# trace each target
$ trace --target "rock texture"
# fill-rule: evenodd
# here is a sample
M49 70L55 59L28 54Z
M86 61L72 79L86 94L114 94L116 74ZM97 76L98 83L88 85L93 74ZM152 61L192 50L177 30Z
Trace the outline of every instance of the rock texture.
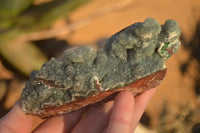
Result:
M31 76L24 89L21 96L21 103L23 111L30 114L38 116L42 118L54 115L66 113L83 107L89 104L107 100L113 97L118 91L128 90L132 91L134 95L138 95L147 89L153 88L160 84L166 73L166 69L165 60L169 58L172 54L176 53L180 46L180 43L178 39L181 33L179 26L175 20L167 20L164 25L160 25L157 20L148 17L143 23L136 23L126 28L112 36L107 42L104 48L100 49L96 52L90 47L85 46L74 49L70 49L65 52L65 56L61 59L57 60L53 58L42 66L41 70L32 72Z

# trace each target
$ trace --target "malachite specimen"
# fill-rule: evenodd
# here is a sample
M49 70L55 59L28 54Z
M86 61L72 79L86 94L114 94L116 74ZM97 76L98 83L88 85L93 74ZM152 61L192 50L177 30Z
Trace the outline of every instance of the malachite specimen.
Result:
M181 31L178 24L175 20L168 20L161 26L156 19L148 18L143 22L135 23L115 34L108 39L104 47L96 51L92 48L87 46L80 47L76 49L68 49L65 53L62 59L58 59L53 58L42 66L41 70L32 72L30 79L27 83L21 95L21 103L23 111L35 115L41 116L41 114L45 114L45 109L50 108L58 108L64 105L75 106L73 104L75 101L77 107L79 99L86 99L91 96L95 97L104 92L107 92L116 88L121 88L159 71L166 69L165 61L178 50L180 46L180 41L177 39L181 36ZM59 114L63 114L62 109L56 113ZM71 108L68 112L75 109Z

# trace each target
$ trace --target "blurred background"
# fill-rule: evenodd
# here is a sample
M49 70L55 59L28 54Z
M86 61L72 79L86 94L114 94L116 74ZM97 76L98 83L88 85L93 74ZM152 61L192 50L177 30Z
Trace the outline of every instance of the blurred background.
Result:
M156 93L144 114L135 133L200 133L200 0L13 0L0 0L0 118L8 112L17 100L19 100L21 92L32 70L39 70L42 64L52 57L60 58L66 49L83 45L89 45L96 49L104 46L106 39L118 31L136 22L143 22L148 16L156 19L162 24L168 19L174 19L179 23L182 30L181 42L182 46L180 50L171 59L167 61L168 72L166 78L158 88ZM39 124L42 120L38 118L34 117L34 121L33 128Z

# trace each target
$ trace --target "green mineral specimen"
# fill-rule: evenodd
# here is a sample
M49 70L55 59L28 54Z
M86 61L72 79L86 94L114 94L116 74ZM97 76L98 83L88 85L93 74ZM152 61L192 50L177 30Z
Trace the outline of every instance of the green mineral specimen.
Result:
M104 48L100 49L96 52L90 47L85 46L74 49L70 49L65 52L65 56L61 59L57 60L53 58L42 66L41 70L32 72L30 79L26 84L21 96L22 109L27 113L41 113L46 106L59 106L76 101L79 98L85 98L95 93L96 94L116 88L125 86L139 79L166 68L165 61L178 50L180 46L180 41L177 39L180 37L181 31L176 21L172 20L167 20L164 25L160 25L157 20L148 17L143 23L136 23L126 28L112 36L107 42Z

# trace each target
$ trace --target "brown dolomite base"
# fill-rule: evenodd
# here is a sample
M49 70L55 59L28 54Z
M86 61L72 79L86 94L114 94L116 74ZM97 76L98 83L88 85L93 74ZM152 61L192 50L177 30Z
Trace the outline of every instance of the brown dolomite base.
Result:
M154 74L153 74L140 79L124 87L120 88L116 88L108 91L102 92L99 91L99 92L93 94L86 98L76 98L78 99L74 102L65 104L65 105L57 107L50 107L46 106L41 112L37 114L37 116L41 118L45 118L53 115L57 115L66 113L77 110L91 104L99 103L103 103L110 100L114 99L115 96L118 92L128 90L126 91L131 91L134 96L140 94L146 90L154 88L160 84L160 83L164 78L167 72L167 69L166 69L155 72ZM36 114L32 114L32 115L36 115Z

